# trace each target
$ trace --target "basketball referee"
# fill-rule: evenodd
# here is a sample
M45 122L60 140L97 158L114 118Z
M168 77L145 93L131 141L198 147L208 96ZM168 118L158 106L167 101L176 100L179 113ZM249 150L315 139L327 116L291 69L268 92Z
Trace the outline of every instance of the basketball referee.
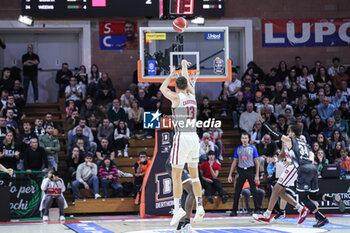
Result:
M233 179L232 178L232 174L237 166L238 177L235 189L233 209L230 215L233 216L237 216L237 212L239 200L242 188L246 180L248 180L253 197L255 209L255 211L258 211L258 206L256 192L256 184L259 184L259 167L258 154L257 149L253 146L249 144L249 134L245 132L241 134L241 139L242 145L236 148L234 155L234 159L232 163L228 178L228 182L232 183Z

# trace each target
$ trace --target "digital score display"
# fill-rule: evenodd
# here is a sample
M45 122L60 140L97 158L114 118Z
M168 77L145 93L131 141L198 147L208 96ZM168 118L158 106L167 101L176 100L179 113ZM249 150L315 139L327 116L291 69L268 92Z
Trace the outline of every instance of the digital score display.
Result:
M161 8L165 9L163 11L163 15L167 18L175 18L179 16L182 16L186 18L193 18L199 16L205 17L208 16L217 17L224 16L224 0L160 0ZM162 7L162 3L164 6Z
M83 17L116 17L120 16L145 17L153 17L151 16L159 17L159 0L22 0L22 15L37 17Z

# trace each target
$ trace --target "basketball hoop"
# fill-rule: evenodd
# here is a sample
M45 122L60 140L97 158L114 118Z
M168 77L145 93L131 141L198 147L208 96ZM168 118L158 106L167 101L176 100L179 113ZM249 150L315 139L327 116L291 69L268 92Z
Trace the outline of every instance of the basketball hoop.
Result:
M195 85L200 73L200 71L198 70L188 70L189 76L189 81L192 88L195 89ZM177 78L182 75L182 70L176 70L176 78Z

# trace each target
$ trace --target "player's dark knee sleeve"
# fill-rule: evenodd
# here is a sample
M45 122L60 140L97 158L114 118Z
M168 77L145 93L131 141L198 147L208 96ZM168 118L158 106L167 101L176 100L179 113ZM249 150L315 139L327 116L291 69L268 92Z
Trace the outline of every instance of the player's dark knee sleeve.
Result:
M309 193L300 192L299 194L300 200L312 213L316 208L315 204L309 199L308 194Z
M322 198L323 194L321 193L310 193L309 196L310 199L316 201L322 201Z

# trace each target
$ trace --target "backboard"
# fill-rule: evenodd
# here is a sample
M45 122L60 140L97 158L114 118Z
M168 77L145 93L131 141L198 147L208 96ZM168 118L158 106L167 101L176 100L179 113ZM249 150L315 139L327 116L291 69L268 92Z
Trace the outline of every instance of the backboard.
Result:
M197 82L213 82L230 81L232 76L231 61L229 58L229 31L228 27L190 27L183 33L178 33L171 27L140 27L139 32L139 39L140 59L138 62L138 82L162 82L170 73L169 65L174 65L178 71L181 69L181 60L185 59L192 63L188 70L196 70L200 72Z

